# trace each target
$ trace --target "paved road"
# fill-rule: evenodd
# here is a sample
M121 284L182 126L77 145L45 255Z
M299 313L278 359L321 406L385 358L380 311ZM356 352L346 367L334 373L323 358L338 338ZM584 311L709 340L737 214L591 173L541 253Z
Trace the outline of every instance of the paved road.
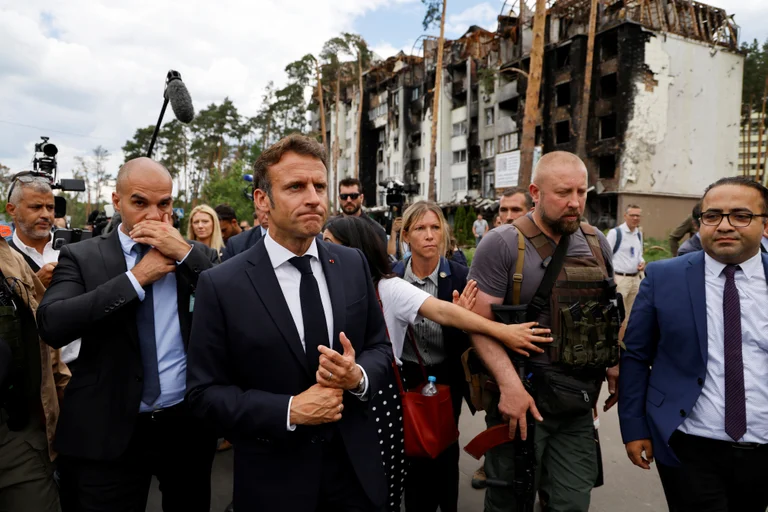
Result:
M603 413L600 418L600 438L602 447L605 479L605 486L593 490L591 512L640 512L644 511L663 512L667 510L661 485L656 470L644 471L634 467L627 459L620 437L617 417L615 409L607 413ZM233 455L231 450L217 455L212 476L212 512L223 512L231 497ZM483 508L483 491L473 490L470 485L471 475L480 464L462 451L460 462L460 485L459 512L481 512ZM460 420L461 441L462 446L485 427L482 414L478 414L473 417L465 407ZM156 480L153 485L147 510L151 512L161 512L160 499Z

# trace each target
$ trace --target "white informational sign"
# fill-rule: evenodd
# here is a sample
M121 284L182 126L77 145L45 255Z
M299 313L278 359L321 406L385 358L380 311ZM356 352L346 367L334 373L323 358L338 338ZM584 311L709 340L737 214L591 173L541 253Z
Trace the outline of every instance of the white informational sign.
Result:
M514 150L514 151L497 154L495 158L495 173L494 188L499 189L518 186L520 162L520 150ZM532 165L534 169L542 155L542 147L538 146L534 148Z
M510 152L500 153L495 156L495 175L494 186L498 189L517 186L518 182L520 162L520 151L516 150Z

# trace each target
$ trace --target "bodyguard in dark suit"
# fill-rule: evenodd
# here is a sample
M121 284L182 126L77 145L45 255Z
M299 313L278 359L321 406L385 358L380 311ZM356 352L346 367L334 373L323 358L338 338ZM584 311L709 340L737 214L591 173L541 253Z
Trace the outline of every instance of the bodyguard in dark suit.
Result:
M315 141L299 135L291 135L264 152L255 164L254 177L258 208L269 213L269 232L253 247L200 277L189 357L188 398L195 413L214 423L235 446L234 511L380 511L387 495L376 427L368 412L369 398L379 391L391 367L392 353L365 259L361 252L317 240L328 209L326 151Z
M244 252L252 247L265 235L268 228L268 215L257 210L257 214L260 221L260 225L254 227L230 238L227 242L221 257L222 262L227 260L238 254Z
M209 511L210 501L210 474L216 439L211 430L192 417L185 400L187 356L195 289L201 272L213 266L217 254L199 244L190 245L172 226L172 178L165 168L148 158L128 161L119 171L113 203L122 216L122 225L112 233L63 247L51 284L38 310L39 335L55 349L78 337L82 338L78 373L66 388L54 448L59 452L62 505L65 511L144 511L152 474L159 478L164 511Z
M622 353L619 386L619 418L628 456L635 465L647 470L655 458L671 510L687 512L764 512L768 504L768 488L764 479L768 473L768 382L764 376L768 365L768 311L768 256L760 252L761 236L768 217L768 191L762 185L740 177L722 179L707 189L703 201L699 232L704 250L649 265L634 306L624 341L627 349Z

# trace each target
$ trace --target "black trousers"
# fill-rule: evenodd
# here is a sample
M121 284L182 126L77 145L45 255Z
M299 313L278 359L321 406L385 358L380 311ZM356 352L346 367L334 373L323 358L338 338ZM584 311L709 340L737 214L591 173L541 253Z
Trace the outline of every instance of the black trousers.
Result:
M435 459L407 457L407 475L405 479L405 506L407 512L436 512L439 505L441 512L456 512L458 508L459 466L460 447L457 441ZM407 388L413 388L423 382L422 372L418 364L403 362L402 373ZM427 374L436 378L438 384L451 385L449 365L445 363L426 367ZM454 417L457 426L462 404L462 391L459 385L450 387Z
M209 512L211 493L210 477L217 439L215 433L191 415L185 401L175 406L153 413L140 413L130 444L122 456L113 461L97 461L65 456L58 457L60 477L60 495L63 512L145 512L150 484L153 475L158 478L164 512Z
M765 512L768 505L768 486L765 481L768 474L768 445L752 446L739 446L734 443L693 436L677 431L671 437L670 446L681 462L681 467L669 468L665 466L658 467L671 510L682 512Z

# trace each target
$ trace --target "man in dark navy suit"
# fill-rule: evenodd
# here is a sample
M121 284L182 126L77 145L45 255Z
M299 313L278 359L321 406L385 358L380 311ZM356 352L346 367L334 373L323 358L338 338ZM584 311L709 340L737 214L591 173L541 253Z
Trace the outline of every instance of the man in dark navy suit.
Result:
M255 246L200 277L188 366L188 398L195 413L214 423L235 446L234 509L265 511L381 511L386 497L385 480L376 427L368 415L369 398L381 388L391 368L392 348L386 338L383 318L362 252L316 240L327 216L328 200L326 154L320 143L299 135L288 136L263 153L255 164L256 204L269 215L269 231Z
M700 236L704 250L649 265L635 303L624 341L627 349L622 353L619 392L619 418L628 456L635 465L647 470L655 457L671 510L704 512L715 511L765 512L768 501L768 385L765 373L768 366L768 256L760 251L761 237L768 218L768 189L742 177L723 178L708 188L702 200Z

